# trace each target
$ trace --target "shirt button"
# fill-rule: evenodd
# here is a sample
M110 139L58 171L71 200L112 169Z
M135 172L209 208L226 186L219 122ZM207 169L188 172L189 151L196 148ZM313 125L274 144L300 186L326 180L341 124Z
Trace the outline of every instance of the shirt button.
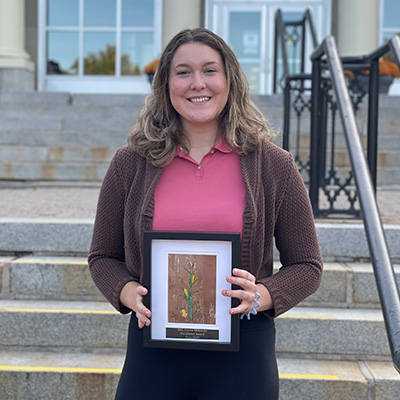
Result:
M214 152L214 150L212 150L211 153L212 155Z
M198 166L199 171L201 168L201 166Z

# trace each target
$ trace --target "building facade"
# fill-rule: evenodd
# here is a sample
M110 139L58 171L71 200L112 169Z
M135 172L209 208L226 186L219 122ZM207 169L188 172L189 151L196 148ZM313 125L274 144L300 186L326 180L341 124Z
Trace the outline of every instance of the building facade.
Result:
M144 69L147 64L158 57L171 37L181 29L202 26L212 30L224 38L234 50L247 76L252 93L267 94L272 93L273 63L274 17L277 10L281 9L285 19L298 19L307 8L311 10L319 42L331 33L335 36L341 56L367 54L389 38L400 32L400 1L393 0L167 0L0 0L0 90L20 90L57 91L79 93L147 93L150 87ZM393 94L400 93L398 84L393 86Z

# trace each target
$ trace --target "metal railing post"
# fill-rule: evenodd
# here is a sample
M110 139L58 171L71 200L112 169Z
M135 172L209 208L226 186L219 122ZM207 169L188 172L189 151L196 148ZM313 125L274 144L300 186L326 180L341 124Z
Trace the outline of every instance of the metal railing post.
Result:
M379 59L371 61L369 85L368 114L368 123L367 146L367 158L371 176L371 178L375 192L376 192L377 182L377 159L378 137L378 121L379 99Z
M312 80L311 103L311 121L310 144L310 171L309 194L314 216L314 218L319 218L319 174L318 170L319 160L319 139L318 141L320 127L321 107L321 67L320 60L318 59L312 61Z
M289 151L290 133L290 125L291 103L290 82L287 78L285 81L284 96L284 114L283 129L282 148L288 151Z

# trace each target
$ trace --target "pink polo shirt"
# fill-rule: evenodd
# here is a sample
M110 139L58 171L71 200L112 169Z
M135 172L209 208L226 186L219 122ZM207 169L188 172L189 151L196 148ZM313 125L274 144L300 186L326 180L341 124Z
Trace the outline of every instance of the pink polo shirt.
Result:
M165 167L155 190L155 207L153 223L153 230L221 232L242 232L246 193L241 172L239 157L221 138L201 160L200 164L179 147L173 160L169 165Z

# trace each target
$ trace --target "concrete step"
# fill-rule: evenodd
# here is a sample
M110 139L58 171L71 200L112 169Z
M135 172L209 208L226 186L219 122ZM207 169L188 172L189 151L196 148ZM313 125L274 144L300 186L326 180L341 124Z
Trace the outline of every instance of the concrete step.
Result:
M57 92L8 92L4 91L0 93L0 104L50 104L66 105L85 106L89 105L93 106L98 105L108 106L117 105L136 105L143 104L146 95L105 94L76 94Z
M65 162L61 163L55 162L0 162L0 180L22 180L45 181L77 181L82 182L86 181L93 182L101 182L109 166L109 162L94 163L87 160L84 162Z
M321 285L318 290L301 304L303 306L320 307L351 308L365 308L380 309L380 304L379 297L372 265L368 263L333 263L325 262ZM400 264L393 264L399 289L400 291Z
M0 300L0 348L13 350L22 348L31 349L51 349L55 351L78 349L120 349L126 347L126 334L130 317L120 315L106 302L53 301L15 300ZM377 310L360 309L356 310L324 308L296 307L276 320L277 336L276 352L285 356L357 360L389 360L390 352L381 311Z
M95 286L90 275L86 257L52 256L25 256L23 257L0 257L0 298L7 299L66 300L77 300L102 301L105 299ZM303 306L314 307L359 308L380 308L380 304L373 271L371 264L349 263L325 263L323 276L321 285L317 292L302 303ZM395 264L394 267L400 290L400 264ZM274 271L278 271L279 267L277 263Z
M400 185L400 165L398 166L393 166L379 167L378 165L377 172L377 186L396 186ZM336 173L336 177L340 180L343 185L350 174L350 166L346 167L336 167L335 169ZM394 161L398 164L400 164L399 161Z
M14 350L27 349L38 350L49 349L53 351L61 351L65 349L69 351L80 351L84 348L88 353L99 349L124 349L126 345L126 337L129 320L129 315L122 316L106 302L50 301L18 300L0 300L0 348Z
M88 354L76 352L70 353L16 352L0 351L0 383L2 400L31 400L48 399L79 400L109 400L114 398L124 357L122 354Z
M31 161L42 162L87 161L94 162L102 162L109 161L119 146L78 146L70 145L66 146L42 145L36 145L21 143L19 144L3 144L0 148L0 160L3 162L27 162ZM378 153L378 168L392 167L400 168L400 150L392 149L380 149ZM335 166L339 167L350 167L350 162L347 149L337 149L335 152ZM298 153L294 148L293 155L299 155L302 160L307 160L309 157L309 147L301 148Z
M291 152L294 154L300 153L303 157L308 156L310 149L310 132L309 128L305 128L305 130L301 132L298 140L295 132L291 132L289 143ZM378 154L390 154L392 153L397 154L400 148L398 142L400 134L399 130L395 133L385 134L381 132L380 133L378 141ZM335 163L340 166L344 164L348 165L348 153L346 141L343 132L338 132L335 136ZM361 142L366 154L367 142L367 136L363 133L360 137ZM327 151L329 162L330 160L330 154L331 144L329 141Z
M378 168L393 167L400 168L400 150L392 149L379 149L378 154L377 162ZM349 155L347 149L341 148L335 150L334 159L335 166L339 168L342 167L350 167L350 162ZM293 155L299 156L301 160L308 160L310 152L309 151L309 146L298 149L300 150L293 149ZM328 159L330 162L330 151L329 153Z
M0 159L2 163L25 163L29 162L46 163L76 162L81 163L109 163L118 148L117 146L105 146L101 147L93 146L35 146L13 145L4 145L0 147Z
M276 351L280 356L302 358L312 357L318 359L365 360L390 360L390 351L385 329L381 310L359 309L344 309L300 307L296 307L276 319L277 338Z
M80 106L102 106L111 107L117 105L125 105L132 106L143 105L147 95L135 94L77 94L57 92L10 92L2 91L0 94L0 104L54 104ZM260 106L277 107L281 107L283 103L283 98L281 94L274 94L272 95L251 95L253 101Z
M42 103L3 103L0 107L0 119L11 119L15 118L29 120L35 119L42 121L46 119L80 120L95 119L114 119L118 118L127 119L137 119L140 110L144 103L136 105L131 104L89 105L81 105Z
M2 283L3 291L0 290L0 297L11 299L40 299L57 300L104 301L104 298L95 285L91 277L86 257L67 257L26 256L15 259L8 258L0 259L0 274L2 268L3 276Z
M59 254L78 255L88 255L93 229L93 219L19 218L0 218L0 254L31 253L39 253L51 255ZM316 227L319 243L325 262L339 261L344 262L351 262L370 259L370 255L363 225L356 223L334 223L317 222ZM384 225L386 238L393 261L400 260L400 225L389 225Z
M59 399L68 400L108 400L114 397L124 357L123 355L73 353L69 354L58 353L8 352L0 352L0 382L2 382L2 399L7 400ZM290 358L278 358L278 365L280 376L280 400L321 400L344 399L370 400L381 399L395 399L400 389L400 378L390 363L378 362L357 362L313 360L302 360Z
M28 161L0 161L0 180L69 181L80 181L78 182L92 181L101 182L108 168L110 160L115 153L114 147L109 149L102 147L93 150L87 149L76 152L65 147L60 147L58 154L56 149L51 150L36 148L31 152L29 148L25 148L21 151L17 150L18 158L23 158L24 154L29 154L29 158L37 157L39 160L36 159ZM378 167L377 172L377 185L384 186L400 185L400 166L390 166L386 167ZM338 178L343 180L349 173L349 167L336 168ZM66 161L41 161L40 158L52 158L66 158ZM78 158L79 154L83 154L87 151L92 158ZM6 157L11 158L11 154ZM0 147L0 155L2 151ZM397 159L394 162L398 163Z
M119 130L129 132L133 125L136 121L138 117L132 116L124 119L115 117L109 118L91 118L90 116L84 119L69 119L64 116L57 118L52 117L47 119L30 118L26 119L22 118L1 118L0 122L2 131L12 131L10 132L29 130L32 132L39 132L48 130L63 131L74 131L83 132L101 130Z
M34 130L26 129L19 131L6 130L0 127L0 143L3 147L12 145L19 146L35 146L58 147L90 147L94 145L97 147L118 147L126 144L128 135L131 128L114 130L112 129L107 130L103 128L97 130L90 126L85 133L77 131L59 131L52 129L47 129Z

